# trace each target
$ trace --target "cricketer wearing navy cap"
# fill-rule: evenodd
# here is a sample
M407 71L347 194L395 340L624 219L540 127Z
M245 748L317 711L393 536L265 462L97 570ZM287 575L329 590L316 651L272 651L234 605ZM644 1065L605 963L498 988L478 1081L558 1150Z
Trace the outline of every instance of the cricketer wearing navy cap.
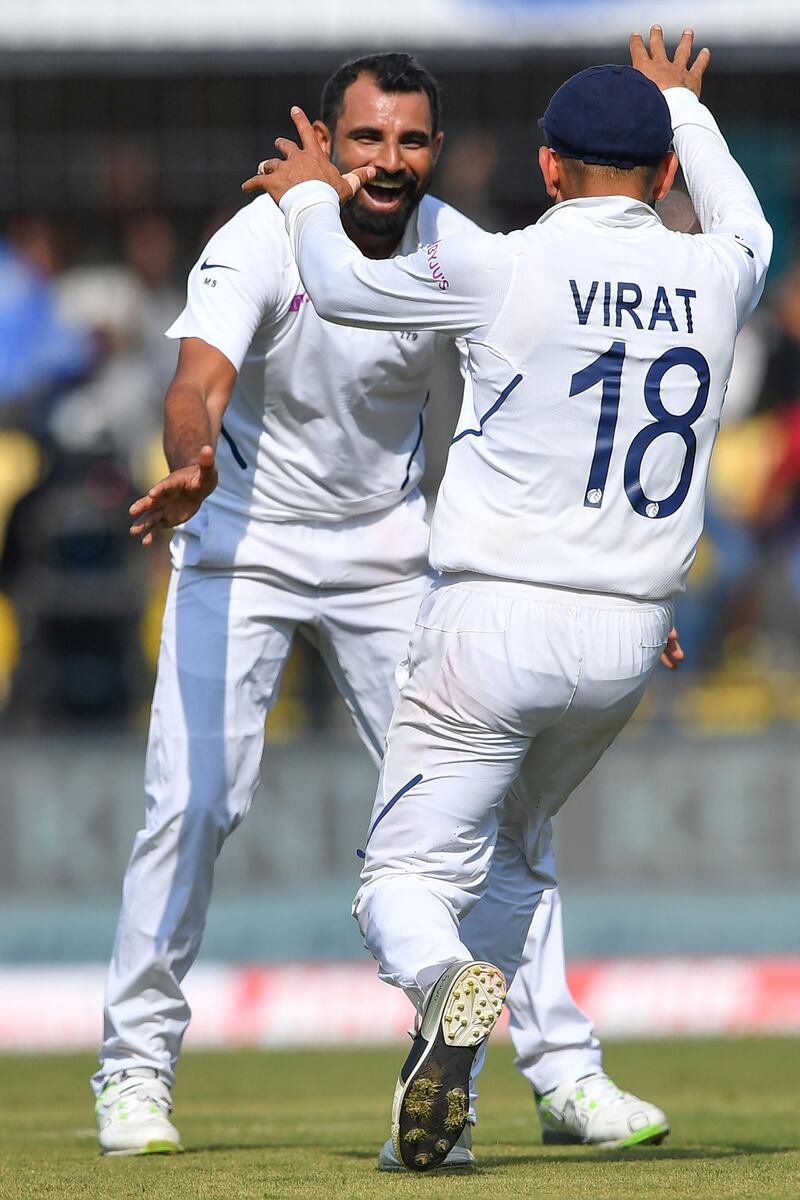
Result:
M567 158L579 160L588 164L610 166L629 171L639 165L655 165L668 153L672 139L672 128L669 109L661 90L641 72L631 67L615 65L602 65L588 68L571 77L556 91L539 123L544 132L548 147Z
M414 1044L397 1080L392 1119L395 1156L413 1171L440 1166L468 1122L469 1093L508 980L514 977L547 870L552 872L550 821L625 726L671 638L672 596L683 589L702 529L706 481L738 332L759 302L773 239L757 197L700 97L708 50L692 61L693 32L685 30L671 59L660 27L653 26L649 46L632 34L631 60L644 79L607 67L577 76L555 97L543 124L555 143L539 150L546 191L557 203L534 224L502 236L468 232L393 259L366 259L343 231L339 208L353 190L316 148L312 125L295 109L303 150L280 140L286 160L270 160L251 187L263 186L280 203L303 282L321 319L371 329L431 329L466 340L469 381L433 517L429 560L439 575L423 601L402 667L354 912L383 979L404 989L421 1013ZM668 192L678 161L669 149L670 127L702 233L692 237L666 229L652 208ZM593 1113L585 1080L572 1090L556 1088L542 1100L562 1129L569 1111L588 1129ZM641 1113L628 1126L650 1136Z

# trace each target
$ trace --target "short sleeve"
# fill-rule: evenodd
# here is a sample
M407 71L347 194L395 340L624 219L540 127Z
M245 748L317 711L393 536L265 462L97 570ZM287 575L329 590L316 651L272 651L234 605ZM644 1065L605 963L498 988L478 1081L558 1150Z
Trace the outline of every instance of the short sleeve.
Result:
M262 196L242 210L213 235L188 276L186 307L165 334L171 338L197 337L222 352L238 371L256 330L266 315L278 311L291 284L292 268L291 253L281 220L271 200Z

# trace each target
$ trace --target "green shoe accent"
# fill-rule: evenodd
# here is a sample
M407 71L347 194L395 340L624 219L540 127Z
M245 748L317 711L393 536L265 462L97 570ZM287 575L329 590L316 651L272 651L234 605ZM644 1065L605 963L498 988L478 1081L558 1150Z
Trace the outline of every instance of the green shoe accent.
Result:
M649 1142L659 1142L665 1138L669 1132L669 1127L658 1124L654 1124L645 1127L626 1139L620 1142L617 1148L622 1149Z
M146 1143L144 1147L136 1153L143 1154L173 1154L182 1152L183 1147L167 1140L155 1140Z

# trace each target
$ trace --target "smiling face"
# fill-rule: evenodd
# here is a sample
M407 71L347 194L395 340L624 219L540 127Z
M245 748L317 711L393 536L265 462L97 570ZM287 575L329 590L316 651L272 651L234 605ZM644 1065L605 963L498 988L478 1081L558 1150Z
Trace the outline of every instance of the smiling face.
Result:
M390 253L399 241L413 211L428 188L444 135L432 131L430 103L425 92L383 92L373 75L364 73L345 90L341 112L332 131L320 121L314 124L322 145L342 173L364 165L375 165L377 176L342 208L342 218L356 241L367 243L372 250Z

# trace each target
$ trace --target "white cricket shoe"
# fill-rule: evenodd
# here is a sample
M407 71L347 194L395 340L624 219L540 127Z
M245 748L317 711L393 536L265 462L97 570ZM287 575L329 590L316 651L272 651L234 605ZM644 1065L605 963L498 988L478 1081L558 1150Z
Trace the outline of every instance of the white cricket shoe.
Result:
M179 1133L169 1119L172 1106L170 1090L154 1068L142 1067L119 1071L110 1076L96 1102L95 1106L101 1154L120 1156L154 1154L170 1154L182 1151Z
M475 1165L475 1156L472 1150L472 1126L467 1124L458 1140L452 1147L444 1160L437 1169L468 1169ZM379 1154L378 1161L378 1169L384 1171L406 1171L410 1170L397 1156L391 1138L386 1141Z
M411 1171L425 1171L441 1167L461 1137L468 1120L470 1073L478 1049L490 1034L500 1015L506 993L505 978L493 964L469 960L452 964L440 976L427 999L413 1045L397 1081L392 1111L392 1141L396 1159Z
M671 1130L665 1113L656 1106L623 1091L604 1073L600 1072L561 1085L543 1095L536 1095L536 1105L541 1124L544 1144L584 1144L606 1149L620 1149L638 1145L659 1144Z

